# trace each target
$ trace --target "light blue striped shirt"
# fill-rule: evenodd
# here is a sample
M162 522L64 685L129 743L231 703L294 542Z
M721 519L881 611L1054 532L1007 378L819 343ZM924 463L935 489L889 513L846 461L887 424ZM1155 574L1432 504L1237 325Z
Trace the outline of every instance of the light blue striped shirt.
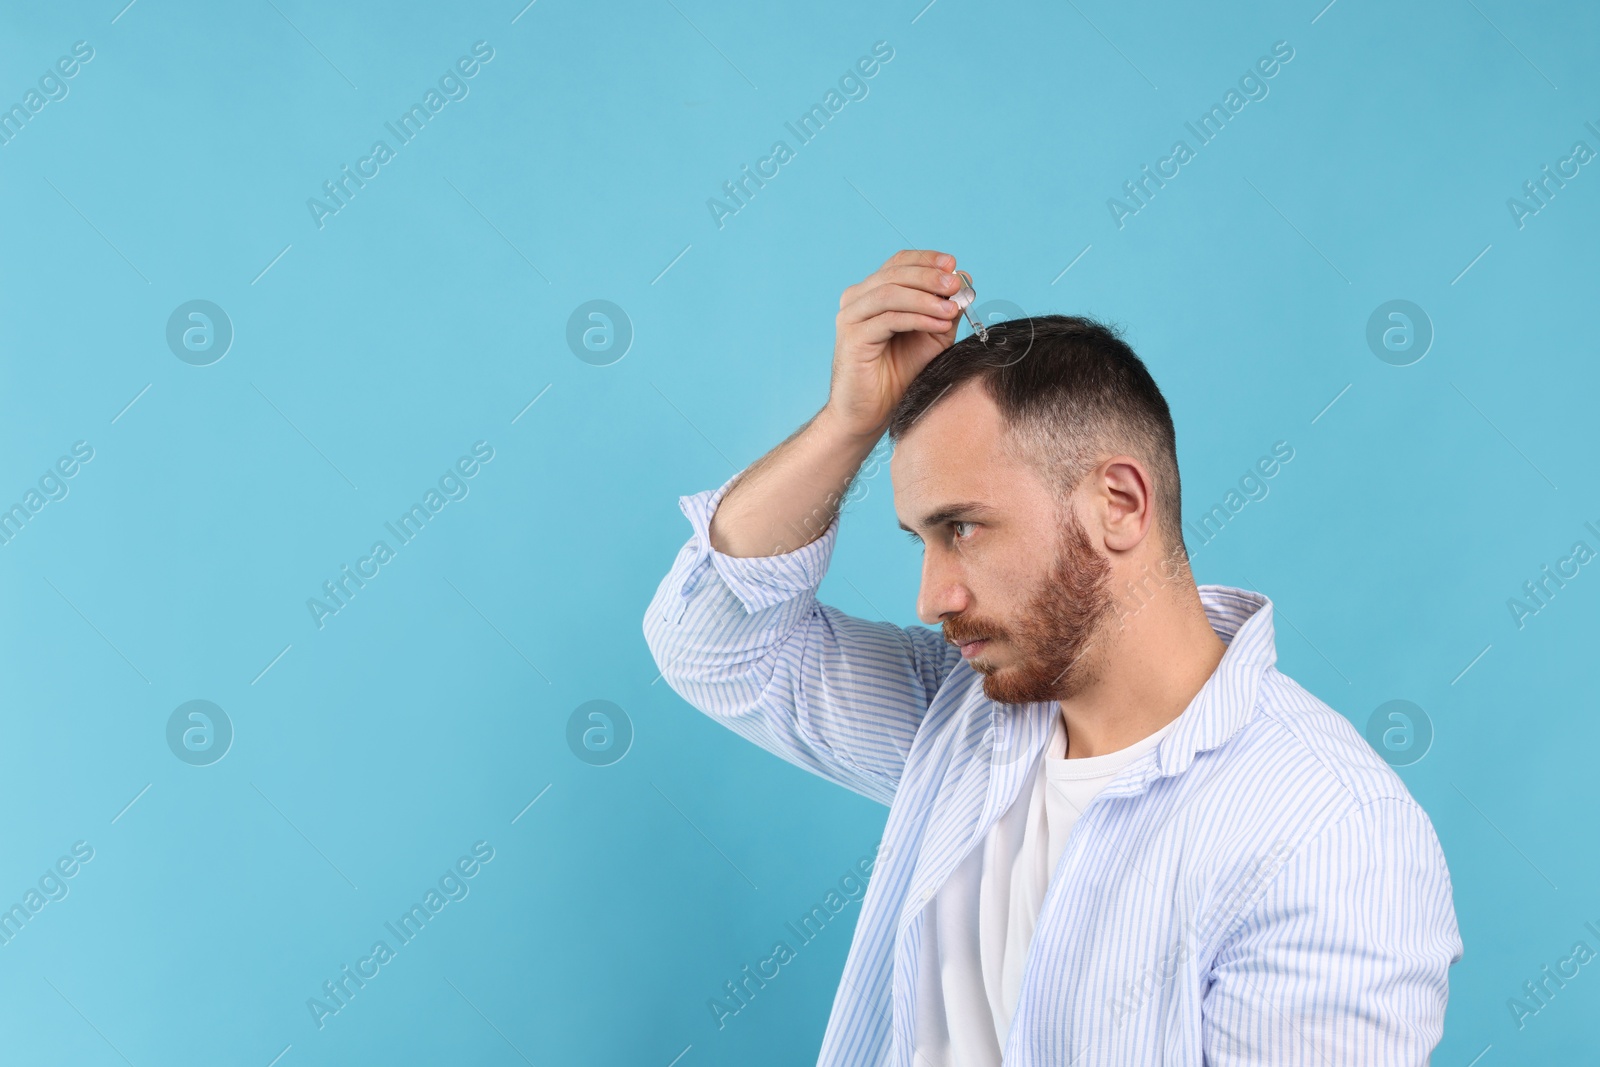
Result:
M1038 916L1002 1061L1009 1067L1172 1064L1328 1065L1425 1064L1442 1033L1450 968L1462 955L1448 868L1431 822L1400 779L1346 720L1276 669L1271 601L1258 593L1210 584L1199 589L1209 621L1228 647L1216 670L1159 745L1135 760L1085 808L1069 836ZM889 816L822 1044L818 1067L913 1066L915 986L927 902L1025 788L1060 707L1056 703L998 704L985 697L979 676L936 629L853 618L815 598L838 536L838 519L813 543L777 557L730 557L711 548L707 526L737 474L717 489L678 498L693 531L647 608L643 634L669 685L698 710L787 761L890 807Z

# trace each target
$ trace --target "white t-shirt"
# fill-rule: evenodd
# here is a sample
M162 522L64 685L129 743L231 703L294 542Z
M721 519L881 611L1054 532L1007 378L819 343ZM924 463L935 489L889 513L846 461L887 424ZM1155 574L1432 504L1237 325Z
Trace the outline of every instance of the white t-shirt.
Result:
M1068 760L1065 722L1057 713L1051 739L1038 763L1031 790L1025 789L928 903L916 990L916 1050L918 1067L998 1067L1019 992L1023 966L1045 893L1079 813L1124 767L1159 743L1177 720L1129 747L1097 756Z

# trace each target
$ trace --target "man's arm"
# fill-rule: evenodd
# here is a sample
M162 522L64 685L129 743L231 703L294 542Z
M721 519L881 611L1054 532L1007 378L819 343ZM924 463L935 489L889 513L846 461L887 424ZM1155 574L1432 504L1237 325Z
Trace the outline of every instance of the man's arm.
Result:
M795 551L818 539L834 520L849 486L882 433L854 431L825 406L787 439L734 478L716 509L709 530L710 543L717 551L732 557L770 557Z
M1213 962L1211 986L1204 1003L1206 1063L1220 1065L1426 1064L1442 1033L1448 990L1448 970L1462 955L1448 869L1430 820L1410 798L1383 797L1367 801L1302 845Z
M738 474L721 488L680 498L680 505L695 530L647 608L643 633L665 681L691 705L742 736L791 763L885 805L893 800L913 738L935 694L961 657L937 630L859 619L817 601L816 590L827 569L840 527L836 516L819 537L794 552L768 557L734 557L711 547L710 520Z
M716 490L679 498L694 531L647 609L643 632L667 682L695 707L790 762L886 804L892 800L913 737L935 693L960 657L936 630L860 620L818 602L815 595L837 540L839 504L863 460L881 436L894 405L917 372L954 340L958 307L938 294L957 290L953 258L932 252L902 252L841 297L832 385L827 406L778 447Z

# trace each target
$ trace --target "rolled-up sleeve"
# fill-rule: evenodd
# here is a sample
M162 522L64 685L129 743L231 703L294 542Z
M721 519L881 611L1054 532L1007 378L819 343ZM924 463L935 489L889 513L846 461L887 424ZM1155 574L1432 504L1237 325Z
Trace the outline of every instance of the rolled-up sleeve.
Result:
M1426 1064L1442 1033L1448 990L1448 969L1463 956L1449 874L1436 834L1425 812L1410 798L1387 796L1362 802L1299 847L1215 958L1204 1004L1207 1065Z
M793 764L886 805L892 802L914 737L932 699L959 660L959 652L934 629L859 619L817 601L816 593L829 565L840 525L836 514L818 539L792 552L760 557L733 557L713 549L708 535L711 517L742 471L718 488L678 498L693 531L651 600L643 624L645 640L666 682L692 706L749 740Z

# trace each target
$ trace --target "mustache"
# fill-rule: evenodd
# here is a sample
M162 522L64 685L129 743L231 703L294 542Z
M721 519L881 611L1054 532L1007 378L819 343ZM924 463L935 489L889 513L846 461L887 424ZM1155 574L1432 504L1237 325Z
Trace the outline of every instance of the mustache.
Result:
M987 639L997 635L998 631L993 628L982 628L975 626L970 626L963 621L951 620L945 623L943 628L944 638L950 644L959 646L981 639Z

